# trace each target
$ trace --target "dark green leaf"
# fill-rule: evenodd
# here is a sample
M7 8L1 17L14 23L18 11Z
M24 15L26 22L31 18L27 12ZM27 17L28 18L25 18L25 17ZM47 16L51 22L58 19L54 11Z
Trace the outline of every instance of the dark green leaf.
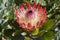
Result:
M14 32L14 29L5 29L4 32L4 36L8 37L12 37L12 33Z
M50 30L53 26L55 22L54 19L47 19L45 24L43 24L42 29L45 30Z
M55 35L54 32L50 31L48 32L47 32L43 35L41 39L44 40L52 40L53 39Z

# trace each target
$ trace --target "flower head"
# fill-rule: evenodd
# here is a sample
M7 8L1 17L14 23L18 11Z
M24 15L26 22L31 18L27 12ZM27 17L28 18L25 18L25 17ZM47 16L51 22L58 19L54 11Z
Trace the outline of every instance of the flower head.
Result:
M39 27L45 22L46 18L46 8L42 8L39 3L36 5L35 1L32 5L32 7L27 1L26 5L22 4L20 4L18 8L14 8L14 11L16 15L16 19L18 24L24 29L29 30L27 31L31 31Z

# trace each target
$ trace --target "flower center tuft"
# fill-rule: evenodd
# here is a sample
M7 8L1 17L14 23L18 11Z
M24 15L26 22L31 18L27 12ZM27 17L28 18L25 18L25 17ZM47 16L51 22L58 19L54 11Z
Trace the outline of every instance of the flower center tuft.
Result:
M34 14L33 10L29 10L26 14L26 17L29 19L33 19L34 18Z
M33 13L31 9L30 11L29 9L28 14L32 14Z

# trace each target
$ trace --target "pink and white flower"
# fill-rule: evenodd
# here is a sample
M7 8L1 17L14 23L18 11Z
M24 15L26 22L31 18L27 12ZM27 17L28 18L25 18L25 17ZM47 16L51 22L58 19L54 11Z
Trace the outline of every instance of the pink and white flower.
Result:
M27 31L31 31L39 27L41 27L41 25L45 22L46 18L46 8L42 8L39 3L36 5L35 1L32 5L32 7L29 2L26 2L25 6L24 4L20 4L18 8L14 8L14 11L16 15L16 19L18 24L24 29L29 30Z

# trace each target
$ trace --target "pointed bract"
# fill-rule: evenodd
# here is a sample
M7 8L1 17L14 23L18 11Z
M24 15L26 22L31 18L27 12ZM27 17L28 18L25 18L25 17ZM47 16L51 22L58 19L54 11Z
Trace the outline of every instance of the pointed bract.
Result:
M26 8L30 9L31 7L30 3L28 2L26 2Z
M20 3L19 8L24 8L24 6L25 5L21 4Z
M37 8L40 8L40 3L38 3L37 6Z
M43 11L46 12L46 7L44 7Z
M32 6L34 8L36 8L36 3L34 2Z

